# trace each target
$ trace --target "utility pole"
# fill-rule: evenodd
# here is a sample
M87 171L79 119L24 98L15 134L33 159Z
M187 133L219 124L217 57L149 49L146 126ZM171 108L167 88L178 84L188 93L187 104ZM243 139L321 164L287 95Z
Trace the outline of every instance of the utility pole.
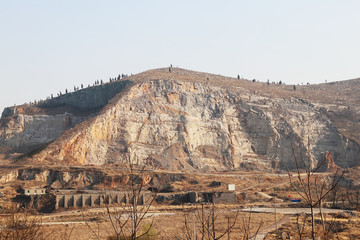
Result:
M277 225L277 213L276 202L276 198L274 195L274 201L275 215L275 228L277 229L278 228Z
M196 240L196 235L195 220L195 211L193 211L193 240Z
M228 240L230 240L230 216L228 216Z

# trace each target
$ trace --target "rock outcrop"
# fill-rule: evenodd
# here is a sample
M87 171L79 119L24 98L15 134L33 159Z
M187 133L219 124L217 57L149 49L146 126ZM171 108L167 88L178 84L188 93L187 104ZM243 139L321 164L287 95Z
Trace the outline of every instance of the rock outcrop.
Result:
M338 166L334 163L332 156L330 152L326 152L324 159L322 161L318 161L318 165L317 167L319 172L337 172L335 171L340 170Z
M0 121L1 125L0 145L3 147L11 147L14 151L25 152L33 150L56 139L65 131L86 119L86 117L74 116L68 113L52 115L30 115L18 114L4 118Z
M1 144L20 146L27 142L42 143L56 140L33 158L40 161L45 159L71 164L97 165L128 162L139 163L147 162L155 167L173 170L224 170L244 168L250 169L295 168L293 149L296 157L312 161L314 168L327 152L331 152L335 163L341 167L350 167L360 165L360 150L359 139L347 136L339 126L340 120L328 112L346 108L346 102L341 105L328 104L318 100L312 102L298 96L302 94L306 97L306 91L301 89L294 93L291 86L269 86L244 80L238 83L234 80L213 75L195 73L175 68L170 74L160 69L158 75L151 71L133 77L131 86L119 94L95 116L81 123L70 127L66 123L69 116L64 114L63 120L50 120L55 116L48 116L42 132L37 123L41 120L33 120L33 127L23 128L25 116L12 115L13 121L2 127ZM57 131L51 130L54 125L63 126ZM356 119L359 113L354 110Z
M8 107L4 109L0 123L0 147L12 147L14 151L23 152L31 151L58 138L62 133L94 115L99 108L103 107L118 93L124 91L127 86L131 85L131 81L126 80L115 82L108 84L94 86L63 95L34 104L19 106Z

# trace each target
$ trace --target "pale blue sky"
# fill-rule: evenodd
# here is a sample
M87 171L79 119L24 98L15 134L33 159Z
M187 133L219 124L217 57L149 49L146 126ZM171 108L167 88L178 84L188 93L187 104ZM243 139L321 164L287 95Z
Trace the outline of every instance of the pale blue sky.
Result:
M75 86L92 84L96 79L107 79L120 73L137 73L150 69L172 65L184 68L235 77L238 73L243 78L276 81L281 80L289 85L304 82L317 83L355 78L359 77L360 37L360 1L356 0L296 0L200 1L176 1L162 0L124 1L66 0L58 1L0 0L0 112L6 106L42 99L65 89L71 89Z

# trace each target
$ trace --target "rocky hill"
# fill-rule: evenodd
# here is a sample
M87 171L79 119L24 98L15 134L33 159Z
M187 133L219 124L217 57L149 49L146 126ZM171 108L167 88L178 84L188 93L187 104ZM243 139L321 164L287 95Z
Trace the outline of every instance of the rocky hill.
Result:
M328 154L332 154L332 159L336 165L346 168L360 165L360 95L357 91L360 86L360 79L316 85L296 86L295 91L293 86L262 83L197 72L176 68L165 68L147 71L121 80L67 94L41 103L35 106L24 105L5 109L0 122L0 146L3 153L21 152L35 161L55 162L60 164L81 165L99 165L129 162L140 163L148 161L153 167L174 170L218 170L254 169L263 170L294 168L294 154L299 159L311 159L314 166Z

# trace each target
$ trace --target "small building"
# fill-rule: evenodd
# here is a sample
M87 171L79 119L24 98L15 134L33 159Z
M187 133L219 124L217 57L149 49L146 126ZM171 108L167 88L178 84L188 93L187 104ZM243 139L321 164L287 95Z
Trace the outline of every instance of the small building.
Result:
M235 191L235 184L228 184L228 191Z
M32 196L33 195L39 195L46 194L46 189L44 188L24 188L24 195Z

